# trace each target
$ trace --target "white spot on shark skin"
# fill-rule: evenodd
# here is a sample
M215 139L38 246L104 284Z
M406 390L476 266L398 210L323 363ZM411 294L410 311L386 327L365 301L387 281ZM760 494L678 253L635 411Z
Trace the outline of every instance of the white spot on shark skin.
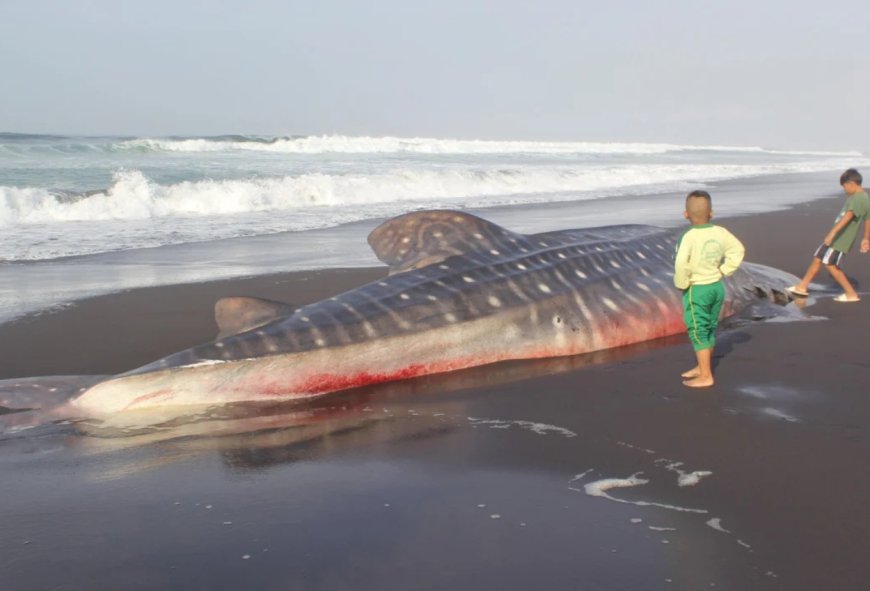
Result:
M315 344L320 347L321 347L325 346L326 342L322 339L319 338L315 340Z
M399 295L402 300L409 300L410 298L409 294L403 293Z
M469 283L475 283L476 280L473 278L469 276L463 276L462 278L464 282Z
M643 283L638 282L637 284L636 282L636 286L643 291L647 292L651 291L650 287Z
M389 285L385 282L378 282L378 285L382 287L386 287Z
M431 301L436 301L439 299L435 296L430 294L431 295L427 295L426 298Z
M586 279L588 277L587 276L583 271L579 270L575 270L575 274L580 278L582 279Z
M614 268L621 268L621 265L615 260L611 260L610 263Z
M448 313L444 315L445 320L446 320L451 323L452 323L456 322L457 318L454 313Z
M560 253L557 254L558 258L562 259L566 259L567 258L566 255L560 252Z
M497 250L493 249L489 251L489 252L494 255L500 255L500 252Z
M450 267L448 265L444 264L441 264L437 267L442 270L448 270Z
M648 526L649 530L662 532L669 531L677 531L677 529L672 527L666 527Z
M551 288L545 284L538 284L538 289L543 292L546 293L551 293Z
M310 318L306 316L302 316L300 319L304 322L308 323L309 321L310 323Z
M520 263L517 263L516 267L521 270L526 270L527 268L524 264Z
M479 240L483 240L484 238L485 237L481 234L479 233L475 233L474 232L473 237Z
M406 237L408 236L404 237L403 237L401 241L404 244L408 244L410 241L411 240L410 237Z
M510 340L515 340L519 338L523 335L523 331L517 326L513 324L508 324L504 329L504 338Z
M488 300L489 305L496 308L501 307L501 303L499 299L497 297L493 296L489 296L487 302Z
M622 291L624 290L623 286L616 281L614 280L610 280L610 283L612 287L618 291Z
M609 308L614 311L618 311L619 307L611 300L609 298L603 297L602 302Z
M640 251L636 251L636 253L635 254L640 258L645 260L647 257Z

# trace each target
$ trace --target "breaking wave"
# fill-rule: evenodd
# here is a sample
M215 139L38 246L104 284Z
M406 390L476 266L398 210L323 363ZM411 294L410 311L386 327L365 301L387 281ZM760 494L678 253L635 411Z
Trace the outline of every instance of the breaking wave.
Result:
M539 166L508 168L409 168L371 174L337 174L315 173L288 176L239 179L186 181L173 184L162 184L149 180L142 171L130 170L115 173L112 185L105 190L71 193L37 187L0 187L0 227L73 221L126 220L175 217L193 217L304 209L352 209L386 203L416 207L449 205L474 207L586 199L631 194L654 190L683 190L691 183L744 177L763 174L831 169L831 162L817 161L776 165L637 165L593 167Z
M608 154L648 155L692 151L832 156L859 155L859 152L816 152L769 150L759 147L699 146L656 143L525 141L471 140L451 139L344 136L340 135L297 137L223 136L204 138L139 138L120 142L114 145L120 149L136 149L173 152L255 151L294 154L318 154L331 153L364 154L406 153L421 154L546 154L557 155Z

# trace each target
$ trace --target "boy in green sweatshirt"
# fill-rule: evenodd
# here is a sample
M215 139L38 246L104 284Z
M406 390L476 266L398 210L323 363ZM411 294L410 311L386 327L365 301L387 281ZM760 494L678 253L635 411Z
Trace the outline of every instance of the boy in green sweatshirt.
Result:
M696 388L707 387L714 385L712 370L712 355L715 342L715 333L725 296L725 287L722 279L732 274L739 268L745 253L744 245L725 228L709 223L713 213L711 196L706 191L696 190L687 195L684 215L693 225L679 238L676 249L674 281L676 287L683 291L684 320L696 354L697 365L682 374L684 386Z

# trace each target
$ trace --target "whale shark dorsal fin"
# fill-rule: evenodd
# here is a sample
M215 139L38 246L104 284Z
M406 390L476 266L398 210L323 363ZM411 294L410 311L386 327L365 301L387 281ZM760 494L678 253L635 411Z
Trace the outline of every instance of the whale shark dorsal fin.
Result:
M368 242L379 259L390 267L391 274L417 269L442 261L452 256L465 254L476 251L488 251L519 235L500 226L468 213L448 210L429 210L405 214L385 222L373 230L368 237Z
M218 300L215 305L215 319L219 330L218 339L250 330L291 314L295 311L294 307L287 303L252 297L225 297Z

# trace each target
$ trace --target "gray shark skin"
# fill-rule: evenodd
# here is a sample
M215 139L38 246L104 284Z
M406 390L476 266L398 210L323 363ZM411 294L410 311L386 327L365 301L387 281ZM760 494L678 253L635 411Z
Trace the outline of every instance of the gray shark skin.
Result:
M581 354L684 332L680 292L673 285L673 257L676 241L682 230L633 225L557 231L531 235L515 233L471 214L436 209L406 214L385 222L371 233L368 240L378 257L390 267L389 277L292 311L270 301L246 321L222 325L219 339L172 355L89 388L71 404L90 416L151 407L307 398L349 388L514 359L541 358ZM726 281L725 317L760 299L788 303L785 287L796 282L795 276L770 268L746 263Z

